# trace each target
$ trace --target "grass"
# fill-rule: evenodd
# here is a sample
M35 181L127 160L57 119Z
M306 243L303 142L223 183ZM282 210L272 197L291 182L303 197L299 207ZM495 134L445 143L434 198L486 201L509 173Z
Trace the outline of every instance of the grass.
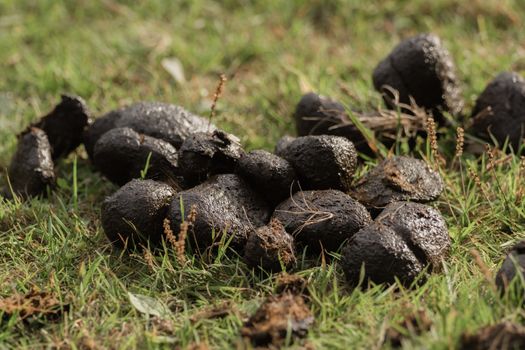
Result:
M294 132L291 114L301 94L313 90L339 99L351 106L366 110L381 106L380 98L371 87L372 68L401 38L427 30L439 34L455 58L464 89L466 116L486 83L500 71L513 69L525 74L525 6L521 0L454 0L292 1L204 0L182 1L30 1L0 0L0 163L2 180L16 145L16 133L53 107L62 91L83 95L95 116L136 100L159 100L179 104L196 113L208 115L220 72L229 77L216 108L215 123L240 137L247 149L271 148L281 135ZM251 272L235 257L221 254L211 262L188 255L189 263L181 269L171 249L156 257L136 253L129 255L110 250L100 225L99 212L101 200L117 189L91 170L83 148L58 164L59 188L47 199L33 199L26 202L0 202L0 297L28 291L33 286L54 292L70 305L70 311L58 321L36 328L15 318L0 324L0 348L113 348L130 349L187 347L198 342L225 349L241 346L239 332L244 315L252 313L274 286L273 277ZM405 313L424 307L432 322L430 331L406 337L404 349L454 349L461 334L504 319L523 323L525 316L516 298L495 294L492 280L506 248L525 235L525 178L517 156L486 171L487 155L477 158L467 154L441 170L448 189L436 204L444 213L454 243L443 273L432 275L426 284L416 289L372 288L366 291L347 289L337 259L325 266L304 265L300 274L310 279L313 312L317 320L305 343L317 349L380 348L386 328L400 321ZM163 324L158 318L148 318L131 305L128 293L150 296L171 310ZM236 305L236 312L224 318L192 320L192 316L226 300ZM179 84L161 67L162 58L177 57L181 62L188 81ZM450 160L454 154L455 128L441 130L440 151ZM427 145L423 141L414 155L428 157Z

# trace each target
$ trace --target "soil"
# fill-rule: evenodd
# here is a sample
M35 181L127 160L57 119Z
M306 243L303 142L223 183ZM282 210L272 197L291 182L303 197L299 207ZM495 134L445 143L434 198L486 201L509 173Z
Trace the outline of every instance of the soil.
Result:
M89 113L84 100L78 96L70 95L62 95L60 103L55 106L53 110L43 117L37 122L32 124L25 132L30 132L31 128L34 127L41 129L46 133L52 149L52 156L53 160L66 156L80 145L82 141L82 135L88 123Z
M252 315L241 330L241 335L246 338L255 346L273 346L278 348L283 345L289 331L291 332L292 338L303 338L307 335L309 328L313 325L314 317L301 296L287 293L268 297L259 308L254 315Z
M230 247L242 253L249 234L255 228L266 225L269 221L271 212L265 200L255 191L250 187L248 183L237 175L229 174L214 175L205 182L193 188L178 193L173 200L168 215L173 232L178 232L181 222L187 218L190 208L195 205L196 211L196 219L188 234L190 243L199 251L219 244L225 234L227 240L231 239Z
M423 204L411 202L395 202L388 205L375 221L392 228L403 238L422 264L429 265L433 271L437 271L441 270L443 260L447 257L450 249L451 242L446 223L440 212L432 207Z
M517 72L502 72L492 81L488 85L478 98L472 113L472 124L470 132L488 142L492 142L491 134L497 140L500 146L503 146L507 139L515 152L518 152L520 145L525 134L525 81Z
M236 136L217 130L210 133L195 133L186 138L182 144L179 151L179 164L182 172L187 182L194 185L198 184L204 181L211 175L218 174L233 173L239 160L245 153Z
M297 189L297 186L292 186L296 181L296 175L292 166L289 162L282 158L269 152L262 150L255 150L241 157L238 163L236 172L245 179L264 196L267 201L274 205L276 205L288 197L290 197L292 192Z
M495 349L516 350L525 348L525 326L505 321L498 324L481 328L475 334L463 334L459 348L462 350L491 350Z
M335 189L345 191L349 190L353 179L353 176L357 166L357 155L356 150L352 142L343 137L327 135L320 135L316 136L307 136L299 137L289 144L283 152L283 157L292 164L298 176L300 187L304 190L312 190Z
M178 164L178 154L176 149L170 144L162 140L140 134L129 128L114 128L103 135L95 145L93 162L97 169L111 181L119 185L123 185L133 179L141 177L141 173L145 168L149 156L149 165L146 174L147 178L154 179L159 181L168 182L178 188L184 187Z
M111 242L118 247L125 247L131 249L143 246L157 247L161 245L163 234L163 221L167 214L171 199L175 197L175 191L169 185L151 180L142 180L134 179L123 186L103 202L101 212L101 221L106 235Z
M343 192L336 190L323 190L321 191L304 191L298 192L278 206L273 214L273 218L278 219L284 226L287 232L294 236L297 244L301 247L308 247L309 252L320 252L321 248L327 251L337 251L343 243L364 227L371 223L371 217L365 207Z
M215 126L202 117L193 114L178 106L159 102L140 102L112 111L101 117L96 119L92 125L86 130L84 137L84 143L91 160L93 155L94 147L97 141L101 136L112 128L123 127L128 127L139 133L160 139L169 143L173 146L178 149L186 138L192 134L200 132L210 132L215 130Z
M297 261L294 250L294 241L292 236L286 232L280 221L273 219L269 225L258 228L250 232L244 251L244 260L250 268L259 268L268 272L277 272L283 269L288 270L294 266Z
M52 159L52 150L46 133L40 129L33 127L19 137L17 149L13 156L8 170L9 180L13 193L25 197L37 196L45 193L47 187L54 187L56 178L54 172L54 163ZM11 190L8 186L4 191L7 197L11 197Z
M441 176L422 160L403 156L395 156L384 160L373 169L366 174L356 183L355 188L352 192L352 196L367 207L375 210L383 208L390 203L397 201L403 201L428 202L437 199L444 189L444 185Z
M410 97L413 97L417 105L432 112L438 123L443 124L446 119L442 116L443 111L456 115L460 113L464 104L461 90L454 63L449 53L443 46L440 39L432 34L421 34L405 40L398 44L387 57L378 64L373 73L373 83L376 90L384 94L385 102L388 108L396 109L393 94L384 87L388 86L398 91L400 103L410 105ZM402 111L410 113L410 109L402 108Z

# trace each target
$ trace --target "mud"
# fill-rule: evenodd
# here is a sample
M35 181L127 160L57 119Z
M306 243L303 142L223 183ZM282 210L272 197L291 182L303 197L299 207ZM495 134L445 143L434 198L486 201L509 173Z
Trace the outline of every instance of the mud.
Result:
M163 221L167 214L171 199L175 197L175 192L169 185L151 180L138 180L136 179L129 182L104 201L102 205L101 214L102 226L108 239L115 245L119 247L126 247L131 249L143 246L155 247L160 246L163 235Z
M300 187L304 190L312 190L335 189L345 191L349 190L352 182L353 176L357 166L357 155L356 150L352 142L342 137L327 135L320 135L318 136L307 136L299 137L289 144L283 152L283 157L291 163L295 170L300 182Z
M313 93L308 93L302 97L297 106L294 115L298 136L317 135L332 135L341 136L346 138L353 142L357 150L367 154L371 153L367 140L353 123L348 115L344 106L338 102L329 98Z
M81 144L84 130L88 123L89 113L84 100L78 96L70 95L62 95L60 103L55 106L53 110L43 117L37 122L31 125L25 132L29 132L34 127L41 129L46 133L52 149L52 158L54 160L67 155Z
M206 132L215 130L215 126L202 117L193 114L178 106L159 102L140 102L112 111L97 119L87 130L84 136L84 143L90 158L92 158L95 145L98 139L106 132L113 128L120 127L128 127L140 133L166 141L178 149L189 135L200 132Z
M248 237L244 252L244 260L250 268L259 268L268 272L277 272L283 269L289 270L296 264L297 260L295 256L293 237L285 231L281 223L277 220L272 220L269 225L261 227L251 231Z
M306 191L298 192L278 206L272 217L279 220L284 226L287 232L294 236L297 244L302 248L307 247L309 252L319 252L322 248L327 251L337 251L343 243L364 227L371 223L371 217L365 207L343 192L336 190L324 190L320 191Z
M164 141L138 133L129 128L114 128L103 135L95 145L93 162L97 169L111 181L119 185L123 185L133 179L141 177L141 172L145 169L149 156L149 165L146 173L146 177L160 181L168 182L179 187L183 187L183 183L178 164L178 154L176 149L170 144Z
M437 199L444 189L443 181L438 173L430 168L424 161L409 157L401 156L395 156L384 160L373 169L366 174L356 183L355 188L352 192L352 196L367 207L373 209L379 209L384 207L390 203L397 201L403 201L428 202Z
M290 143L296 139L297 138L289 135L284 135L286 136L281 137L276 143L274 150L274 154L282 158L284 154L286 149Z
M283 345L288 332L291 332L292 338L305 338L309 329L314 324L314 317L301 296L286 293L275 296L269 296L258 309L255 314L250 317L241 330L241 335L248 340L255 346L273 346L277 348Z
M11 187L4 188L4 195L9 198L11 197L11 189L13 193L22 197L28 197L40 195L45 193L47 187L54 187L56 178L54 172L54 163L52 159L52 150L47 136L43 130L33 127L19 137L17 149L11 160L8 170L8 174Z
M507 291L510 287L511 283L518 273L522 276L525 276L525 241L521 241L514 246L509 252L499 270L497 273L495 281L499 291L503 293Z
M229 173L233 173L240 158L245 154L236 136L218 130L211 133L197 133L189 136L182 144L179 151L179 163L182 173L187 181L192 184L198 184L205 180L211 175Z
M296 181L296 175L292 166L289 162L282 158L269 152L262 150L255 150L241 157L238 163L236 172L251 184L253 188L262 194L271 204L276 205L291 195L298 186L292 186Z
M417 105L431 111L439 124L445 121L442 111L450 112L453 116L459 114L463 107L462 94L459 81L456 75L455 66L449 53L443 46L440 39L432 34L421 34L405 40L398 44L386 58L378 64L373 73L373 83L376 90L384 94L384 99L388 108L396 109L392 93L384 87L388 86L398 91L400 103L410 105L410 97L413 97ZM403 112L410 112L410 109L402 108Z
M377 284L386 283L390 284L395 282L396 277L405 285L410 285L423 270L424 266L418 259L407 243L403 239L393 228L384 225L378 222L375 222L356 233L353 237L342 250L342 263L345 274L348 281L351 285L356 286L360 283L360 272L363 265L365 270L363 287L367 286L368 282L373 282Z
M520 145L525 134L525 81L518 73L512 72L502 72L492 81L488 85L478 98L472 113L472 124L470 132L488 142L492 142L491 133L502 147L508 138L508 140L516 153L519 149Z
M498 324L481 328L476 333L472 334L467 333L462 335L460 343L459 349L464 350L482 350L505 349L511 350L516 349L525 349L525 327L519 324L512 323L508 321L505 321Z
M178 193L173 200L169 212L169 218L173 232L178 232L181 222L187 218L190 208L195 205L196 211L196 219L188 233L189 241L197 249L201 251L209 247L218 245L222 239L231 240L230 247L242 253L247 240L249 232L268 223L271 213L266 201L248 185L246 181L236 175L230 174L215 175L205 182L193 188Z
M401 236L418 258L421 263L425 265L430 265L431 269L440 272L443 260L447 257L450 250L451 242L445 220L439 211L429 206L423 204L411 202L395 202L388 205L377 218L376 222L392 228Z

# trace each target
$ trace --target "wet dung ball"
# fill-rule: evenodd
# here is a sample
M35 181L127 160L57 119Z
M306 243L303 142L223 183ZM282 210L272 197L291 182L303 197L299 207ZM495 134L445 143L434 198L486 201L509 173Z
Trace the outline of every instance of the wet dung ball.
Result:
M190 135L182 144L179 150L179 165L183 175L188 183L197 184L205 180L211 175L225 173L233 173L240 158L244 155L244 151L236 136L218 130L208 133L198 133Z
M277 220L272 220L269 225L260 227L250 232L247 241L244 252L244 262L251 268L259 268L268 272L277 272L282 271L283 267L287 270L293 267L297 261L295 255L293 237L287 233L281 223Z
M509 287L514 278L518 275L525 276L525 241L521 241L511 248L502 265L497 273L495 282L499 290L503 293L508 290Z
M135 178L141 178L141 172L145 170L147 163L146 177L161 181L168 182L176 187L181 187L181 175L177 164L178 154L176 149L170 144L162 140L140 134L129 128L114 128L103 135L95 145L93 162L97 169L111 181L119 185L122 185Z
M398 44L387 57L378 64L373 73L373 83L376 90L384 94L386 103L389 108L395 109L394 96L386 87L390 87L399 93L399 103L411 105L410 97L413 97L417 105L431 111L440 123L445 121L442 115L443 110L456 116L462 109L463 105L462 94L455 67L450 54L443 46L440 39L432 34L421 34L405 40ZM403 112L410 112L408 109Z
M6 188L5 191L6 196L11 197L10 189L15 194L23 197L36 196L44 193L47 186L53 187L55 183L54 165L51 154L52 150L46 133L40 129L33 127L19 137L17 149L11 160L8 173L11 188Z
M246 180L271 203L276 205L289 196L294 189L292 185L296 180L296 175L292 166L289 162L282 158L269 152L262 150L256 150L242 156L238 163L236 172Z
M212 177L205 182L193 188L178 193L173 200L169 212L169 218L173 232L178 232L181 222L186 220L191 208L194 207L196 212L196 219L188 232L189 242L201 251L218 243L224 238L231 241L231 247L241 253L247 241L248 235L253 229L267 224L271 215L269 206L264 199L248 185L246 181L236 175L230 174L220 174Z
M352 141L358 151L369 154L371 152L366 139L355 125L351 121L344 106L338 102L327 97L316 94L312 92L302 96L295 110L294 117L298 136L317 135L333 135L345 137Z
M81 144L84 130L88 123L89 115L85 101L80 97L72 95L62 95L60 103L55 106L53 110L43 117L29 128L34 127L41 129L45 132L47 136L52 149L52 158L54 160L67 155Z
M347 279L351 285L357 285L359 281L362 266L365 270L364 281L364 286L369 281L379 284L384 283L394 283L397 277L404 285L410 285L423 270L424 266L419 260L401 236L391 227L384 225L379 222L375 222L356 233L345 246L342 251L342 261L343 269Z
M437 199L444 189L444 185L441 176L422 160L403 156L395 156L384 160L366 174L357 182L353 191L352 196L367 207L376 209L384 207L390 203L397 201L404 201L427 202Z
M310 310L301 296L287 293L268 297L259 308L254 315L250 317L241 330L241 335L245 338L249 339L254 346L268 346L278 348L282 346L290 331L293 338L303 338L307 335L309 328L314 324L314 318Z
M441 268L442 262L448 255L450 248L451 242L446 223L440 212L434 208L423 204L411 202L395 202L388 205L375 220L377 222L394 229L404 240L417 257L422 264L431 266L432 270L439 271Z
M345 191L349 190L357 164L357 155L356 150L352 142L345 138L336 136L326 135L319 135L317 136L307 136L299 137L289 144L284 152L283 157L292 164L298 176L300 185L303 190L312 190L335 189Z
M158 247L161 243L163 235L163 220L165 219L171 200L175 196L175 192L169 185L151 180L142 180L134 179L126 184L105 200L102 205L101 214L101 220L104 231L110 242L119 247L126 247L130 249L142 246Z
M186 137L194 133L213 131L216 127L206 119L188 112L183 108L175 105L158 102L140 102L112 111L97 119L87 130L84 136L84 143L87 151L92 159L94 147L98 139L106 132L113 128L120 127L128 127L139 133L163 140L171 144L178 149Z
M507 138L516 153L519 149L520 145L525 134L525 81L518 73L512 72L502 72L492 81L488 85L478 98L472 113L472 120L471 133L474 134L488 142L492 142L492 134L502 147Z
M297 244L304 247L308 246L309 251L318 252L323 248L327 251L337 251L343 243L364 227L371 223L371 217L365 207L343 192L336 190L323 190L319 191L304 191L298 192L283 202L276 208L272 218L280 221L288 232L295 238Z

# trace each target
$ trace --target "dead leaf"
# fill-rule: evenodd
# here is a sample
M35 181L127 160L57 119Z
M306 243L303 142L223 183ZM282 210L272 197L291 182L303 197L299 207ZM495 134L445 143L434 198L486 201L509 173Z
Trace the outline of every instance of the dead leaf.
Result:
M162 67L172 76L177 83L182 84L186 82L184 71L182 64L179 59L175 58L176 57L172 57L170 58L164 58L161 62Z
M171 312L168 307L158 300L154 298L147 296L139 294L133 294L128 291L128 296L131 303L135 309L141 313L145 314L149 316L156 316L160 318L167 318L171 316Z

